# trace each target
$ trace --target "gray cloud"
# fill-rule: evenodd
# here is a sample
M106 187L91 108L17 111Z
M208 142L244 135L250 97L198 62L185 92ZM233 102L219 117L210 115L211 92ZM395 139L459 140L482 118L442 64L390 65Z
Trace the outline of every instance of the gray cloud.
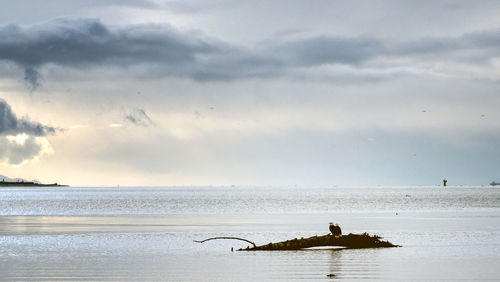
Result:
M110 29L96 20L56 20L44 24L30 26L25 28L14 25L6 26L0 29L0 60L12 61L25 68L25 79L31 88L35 89L39 85L38 74L36 68L49 63L63 66L76 67L83 67L99 65L111 65L126 66L143 64L160 65L172 74L179 73L176 69L183 69L187 65L193 65L198 60L197 56L216 52L219 47L205 42L192 36L179 34L167 26L163 25L144 25L130 26L118 29Z
M367 37L357 37L321 36L295 39L282 42L278 39L270 40L263 46L247 49L204 37L199 34L178 32L166 25L143 24L120 27L109 27L96 20L71 20L59 19L41 24L24 27L11 25L0 28L0 60L12 61L25 69L25 80L30 90L35 90L40 84L40 76L37 69L47 64L54 64L67 67L82 68L98 66L116 66L120 67L143 66L153 75L188 77L197 80L229 80L253 77L270 77L284 75L297 68L305 68L331 64L341 64L359 67L378 57L392 58L439 55L440 60L455 60L462 57L486 60L499 55L499 29L466 34L458 37L446 37L424 38L412 41L396 42Z
M23 162L32 159L36 157L40 154L42 150L42 146L36 140L34 136L28 136L26 140L22 144L15 142L11 142L6 138L0 136L0 148L2 148L0 151L0 161L5 162L12 165L19 165Z
M31 92L35 91L40 85L40 76L38 72L35 68L31 67L27 67L25 70L24 80L27 87Z
M152 120L143 109L138 108L131 112L132 113L126 115L124 119L130 122L135 125L144 127L148 127L154 124Z
M361 63L373 57L385 54L386 51L383 43L371 38L357 38L335 37L320 36L311 38L298 40L284 43L272 48L275 57L281 57L283 61L291 65L303 67L335 63L348 64L352 65Z
M386 52L388 55L399 56L408 56L412 55L423 56L438 56L448 58L472 59L476 60L480 59L481 61L490 59L500 55L500 29L487 30L464 34L460 36L456 37L426 38L407 42L402 42L389 47Z
M46 126L36 122L30 121L24 118L18 118L12 111L11 107L4 100L0 99L0 135L14 135L18 134L25 133L29 135L40 136L44 136L48 134L53 134L56 130L54 127Z

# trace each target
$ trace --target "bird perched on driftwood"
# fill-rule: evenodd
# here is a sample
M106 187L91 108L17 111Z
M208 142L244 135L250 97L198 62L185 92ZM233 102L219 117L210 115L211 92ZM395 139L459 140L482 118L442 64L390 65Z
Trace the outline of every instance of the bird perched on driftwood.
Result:
M338 224L333 225L333 224L331 221L329 224L329 229L332 234L336 237L338 237L342 235L342 233L341 229L338 225Z

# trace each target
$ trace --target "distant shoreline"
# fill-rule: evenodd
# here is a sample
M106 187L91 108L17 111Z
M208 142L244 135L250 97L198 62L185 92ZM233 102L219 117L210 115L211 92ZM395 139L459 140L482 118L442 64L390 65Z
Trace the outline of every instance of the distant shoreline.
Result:
M66 187L69 185L62 185L57 183L49 184L44 184L32 182L24 182L22 181L18 182L0 181L0 187Z

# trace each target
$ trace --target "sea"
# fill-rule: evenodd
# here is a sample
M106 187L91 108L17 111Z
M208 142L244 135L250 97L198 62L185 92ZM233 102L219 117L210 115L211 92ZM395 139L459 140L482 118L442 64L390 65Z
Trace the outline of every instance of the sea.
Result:
M207 187L50 187L0 188L0 279L7 281L269 281L277 280L288 281L338 280L345 281L500 281L500 188L490 186L368 187L263 187L235 186L227 187L211 186ZM222 236L239 237L252 241L259 245L283 240L328 234L329 221L339 224L344 234L368 232L401 246L396 248L345 249L339 248L290 251L236 251L249 246L247 242L235 240L215 240L199 243L193 241Z

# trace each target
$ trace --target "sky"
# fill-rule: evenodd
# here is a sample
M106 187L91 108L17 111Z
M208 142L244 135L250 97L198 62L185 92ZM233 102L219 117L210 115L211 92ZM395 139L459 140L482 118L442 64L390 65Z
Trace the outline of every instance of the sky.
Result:
M500 1L425 0L307 1L288 0L264 1L216 0L212 1L126 0L88 0L16 1L0 0L0 162L0 174L51 183L91 186L104 185L289 185L316 186L439 185L445 177L450 185L485 185L500 178Z

